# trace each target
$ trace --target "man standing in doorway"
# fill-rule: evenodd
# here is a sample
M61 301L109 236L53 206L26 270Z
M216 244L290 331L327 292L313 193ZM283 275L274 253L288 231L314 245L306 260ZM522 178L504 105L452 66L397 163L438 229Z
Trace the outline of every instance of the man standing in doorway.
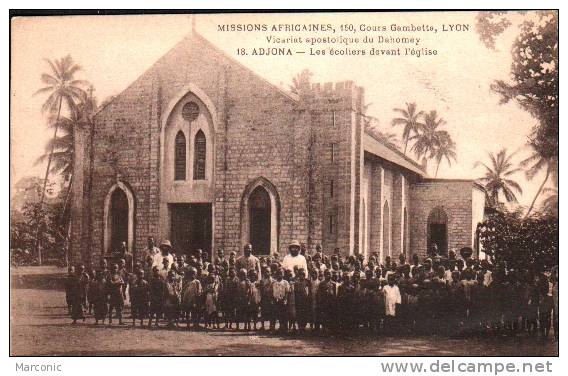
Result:
M162 267L163 263L163 259L167 258L168 260L168 265L171 267L174 263L174 257L172 253L172 246L170 241L168 240L164 240L160 245L160 247L161 253L157 255L157 257L159 261L159 265L156 266Z
M298 270L303 268L307 272L307 264L306 260L304 256L300 254L301 246L298 241L294 241L288 246L289 254L285 256L282 263L282 267L286 270L291 271L293 277L294 275L294 269L296 266Z
M248 272L253 269L257 274L257 275L261 275L261 267L259 259L252 254L252 246L249 242L244 246L243 251L244 255L237 259L235 265L237 270L244 269Z
M147 239L147 245L145 249L141 251L139 259L140 263L145 263L148 257L151 257L153 261L153 266L160 266L161 264L160 249L156 246L154 237L150 236Z

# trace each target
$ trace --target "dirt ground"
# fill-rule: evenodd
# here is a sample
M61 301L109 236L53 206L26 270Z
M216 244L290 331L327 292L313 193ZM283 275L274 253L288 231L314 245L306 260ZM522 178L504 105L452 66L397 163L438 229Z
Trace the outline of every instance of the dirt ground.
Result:
M375 336L363 334L337 337L295 336L276 336L260 332L252 333L218 330L207 332L193 332L182 329L169 330L164 328L158 330L127 326L95 326L92 318L73 326L66 314L65 298L61 283L65 270L52 267L28 267L11 270L10 329L11 342L10 353L15 356L32 355L99 356L229 356L247 355L260 356L291 355L339 355L404 356L408 355L443 356L557 356L558 344L552 340L542 343L526 337L511 338L501 337L455 339L435 336ZM130 323L128 313L126 322Z

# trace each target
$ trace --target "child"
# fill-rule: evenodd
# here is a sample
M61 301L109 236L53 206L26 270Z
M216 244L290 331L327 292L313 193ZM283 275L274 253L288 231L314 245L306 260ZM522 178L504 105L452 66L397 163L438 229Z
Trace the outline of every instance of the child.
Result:
M68 313L70 316L72 311L73 295L74 293L73 288L75 277L75 268L72 264L68 268L68 273L65 282L66 303L67 305Z
M79 283L80 287L78 292L80 296L81 302L82 300L83 311L87 311L89 305L87 300L88 296L88 289L90 280L90 276L83 264L80 264L77 268L77 274L79 279ZM85 317L83 315L82 319L85 321Z
M257 275L256 270L252 269L248 271L248 275L250 282L250 293L249 314L249 318L253 325L253 330L257 331L257 323L259 320L259 314L261 299L261 293Z
M152 270L153 275L149 283L150 307L150 313L149 318L148 327L151 327L152 323L152 319L155 318L155 327L158 327L158 323L163 310L163 306L165 293L165 282L160 276L160 272L158 267L154 266Z
M236 303L236 329L240 331L240 322L243 322L245 331L250 330L249 310L250 300L250 282L247 276L247 270L243 268L244 269L240 269L238 274L239 282L237 286Z
M401 296L399 288L395 284L395 275L389 275L388 280L388 285L383 288L383 292L385 301L385 317L386 321L385 325L391 333L395 329L396 323L396 305L401 303Z
M124 259L120 259L119 264L119 269L118 271L123 281L122 290L123 298L126 302L127 297L126 293L127 291L128 283L130 279L129 277L130 277L126 267L126 260Z
M331 279L332 275L329 269L324 270L324 280L319 283L316 297L317 301L318 312L322 325L325 330L331 330L335 328L336 320L335 311L336 307L335 303L337 294L336 283Z
M309 300L311 312L310 313L310 324L312 330L317 331L320 329L320 320L318 312L317 301L316 296L320 282L319 275L319 271L314 269L310 272L309 289Z
M275 275L275 280L272 284L272 299L274 303L274 312L275 314L272 319L273 320L270 325L271 330L275 330L275 321L278 320L279 324L279 331L286 334L288 326L288 320L287 316L288 312L287 301L290 289L289 282L283 279L283 272L281 268L278 268Z
M118 264L113 264L111 268L111 275L107 285L108 286L109 302L109 324L112 324L112 314L113 310L114 310L119 320L119 325L123 325L122 317L122 313L124 306L124 302L123 287L125 283L120 273Z
M131 285L129 290L131 303L132 326L135 326L136 321L137 317L140 321L140 325L143 326L144 325L143 320L147 316L148 312L149 305L150 299L150 289L149 284L144 278L145 274L143 269L138 269L136 273L136 278Z
M302 268L300 268L297 275L297 279L294 283L294 289L293 287L294 295L296 319L300 333L304 332L311 315L310 290L310 282L306 278L306 271Z
M239 284L239 280L233 267L229 267L228 276L224 284L223 295L223 306L225 322L225 327L231 329L234 322L236 325L236 307L237 297L236 299Z
M206 329L209 327L213 328L213 325L216 325L217 329L219 328L218 311L218 301L219 291L221 287L218 279L213 269L206 279L206 283L204 289L204 312L206 320L205 325Z
M351 283L350 277L348 272L344 272L342 276L342 283L338 286L337 291L338 324L341 329L352 329L353 319L353 311L352 311L354 291L354 287Z
M186 277L184 280L182 295L182 308L186 321L188 330L189 329L192 321L195 329L199 329L200 313L200 303L202 292L201 282L196 277L197 272L195 268L190 267L187 272Z
M269 267L265 267L263 270L263 274L262 278L259 283L259 286L261 294L261 325L260 330L264 330L265 321L271 322L273 318L272 286L274 280L271 275L271 271Z
M96 271L94 280L91 284L89 289L91 300L93 307L95 321L95 325L99 324L100 319L104 325L105 319L108 312L108 303L107 286L107 282L104 277L105 277L105 273L101 271Z
M74 274L68 278L69 294L69 300L71 308L70 310L71 312L72 323L75 325L78 319L85 320L83 308L84 308L84 288L81 281L80 269L76 269Z
M178 326L178 319L179 309L181 297L181 291L177 280L175 270L169 270L167 279L165 287L164 308L165 313L168 323L168 327Z
M295 279L294 275L297 274L298 269L296 269L294 273L288 269L284 269L284 279L289 282L289 287L287 301L287 305L288 311L287 315L288 327L289 330L295 330L296 322L296 313L295 298L294 287Z

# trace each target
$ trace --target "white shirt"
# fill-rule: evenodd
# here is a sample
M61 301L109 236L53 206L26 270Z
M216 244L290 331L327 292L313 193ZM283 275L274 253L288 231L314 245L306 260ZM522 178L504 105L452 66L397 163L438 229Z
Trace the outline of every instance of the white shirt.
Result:
M163 269L163 259L166 258L169 260L168 269L169 270L174 263L174 258L172 254L171 253L166 256L163 256L161 252L157 254L154 259L154 266L158 266L158 268Z
M492 282L493 281L492 272L488 270L484 275L483 285L486 287L488 287Z
M395 285L391 286L386 284L383 289L385 300L385 314L388 316L396 316L396 304L401 304L401 296L399 288Z
M287 270L291 270L293 277L294 275L294 267L298 267L298 269L302 269L303 268L307 273L307 263L305 257L300 254L296 255L298 256L286 255L284 258L282 263L282 267Z

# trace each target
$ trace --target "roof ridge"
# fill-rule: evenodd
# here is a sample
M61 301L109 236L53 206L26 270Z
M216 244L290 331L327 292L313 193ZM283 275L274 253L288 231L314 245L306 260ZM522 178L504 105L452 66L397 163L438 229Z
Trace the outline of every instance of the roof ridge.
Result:
M185 37L198 37L202 41L208 45L219 53L225 58L234 63L238 65L244 69L250 72L265 83L271 87L275 89L288 98L296 102L299 101L299 97L291 92L287 91L280 87L274 84L265 78L261 75L237 60L214 44L198 32L198 31L194 31L190 35Z
M411 163L416 167L423 171L423 167L420 164L404 154L394 145L386 140L384 140L380 139L366 129L365 128L364 132L375 140L379 142L406 160Z

